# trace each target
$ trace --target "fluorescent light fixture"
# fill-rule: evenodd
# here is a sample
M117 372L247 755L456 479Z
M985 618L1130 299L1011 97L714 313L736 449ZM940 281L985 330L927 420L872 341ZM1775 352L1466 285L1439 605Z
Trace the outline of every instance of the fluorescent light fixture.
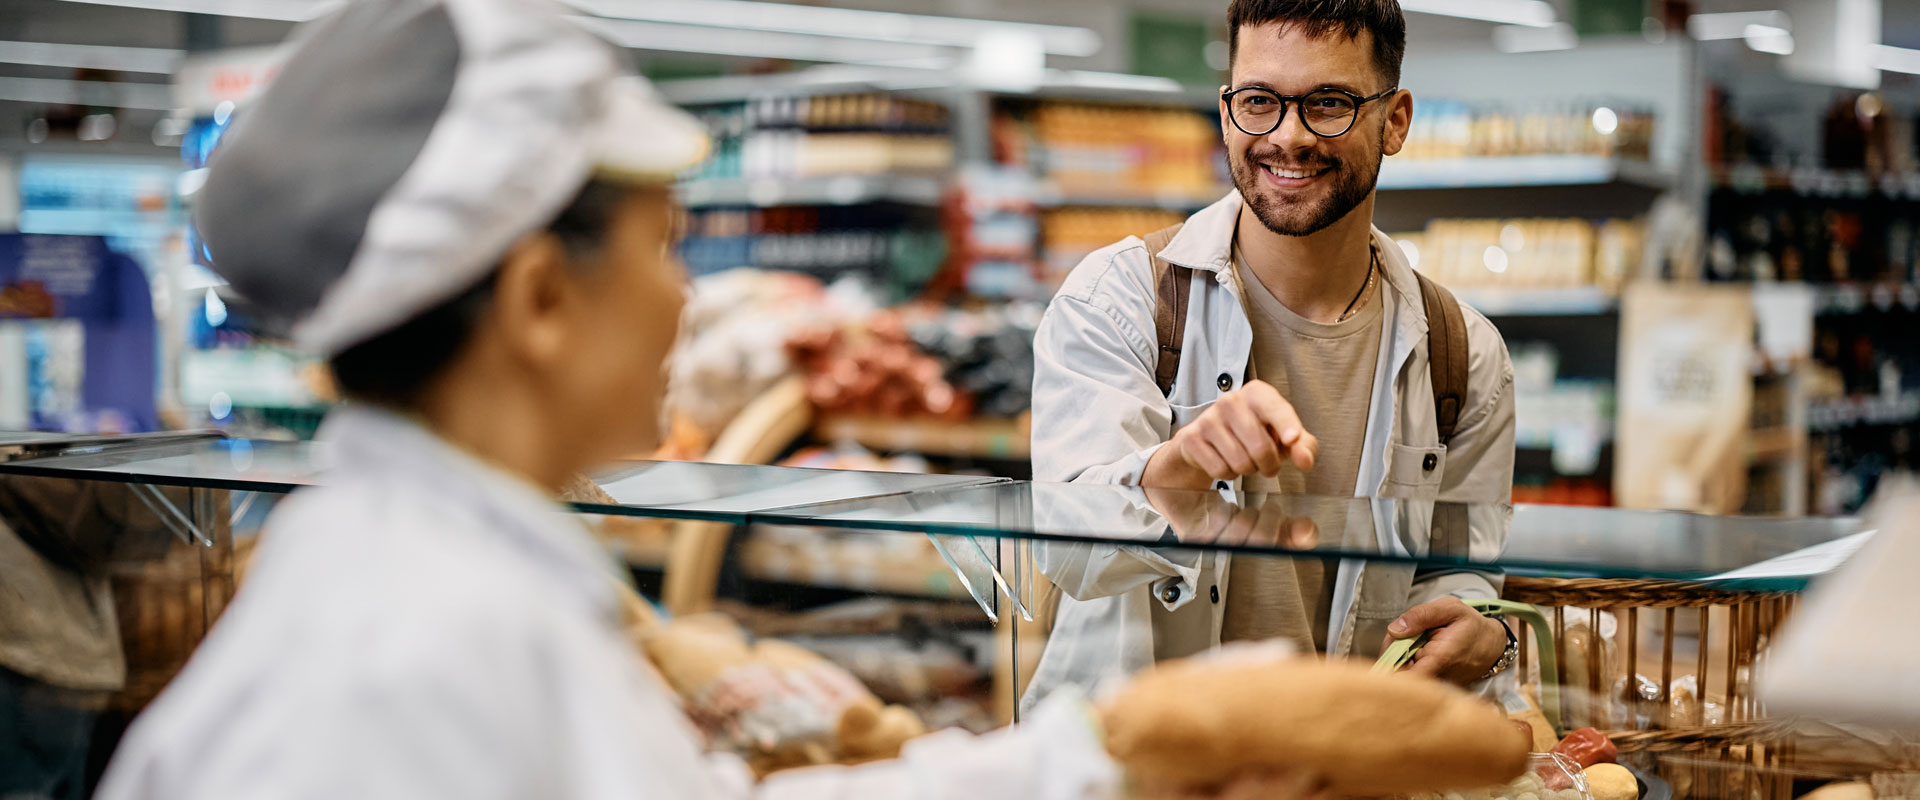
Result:
M10 41L0 41L0 62L18 64L81 69L98 69L124 72L172 74L185 56L185 51L173 49L87 45Z
M152 84L9 77L0 77L0 100L34 103L156 110L172 109L169 86Z
M1185 93L1185 87L1176 80L1163 77L1108 72L1050 69L1047 74L1046 86L1060 88L1076 88L1178 94Z
M1878 70L1920 75L1920 49L1903 48L1884 45L1875 45L1870 59Z
M1552 5L1542 0L1403 0L1400 4L1403 11L1478 20L1513 25L1542 28L1554 25L1559 20Z
M73 2L152 10L293 22L302 22L316 18L344 4L344 0L65 0Z
M1747 26L1743 37L1748 47L1755 51L1779 55L1792 55L1795 48L1794 40L1790 31L1776 26L1755 24Z
M1081 27L1005 22L743 0L565 0L566 4L586 14L614 19L893 42L972 47L988 36L1019 35L1038 39L1046 54L1081 57L1095 55L1102 47L1101 37L1093 30Z
M1699 41L1710 41L1748 38L1748 27L1757 26L1777 29L1788 32L1792 30L1791 18L1783 10L1693 14L1687 18L1687 29L1690 36Z
M1556 23L1547 27L1531 27L1516 25L1503 25L1495 28L1492 35L1495 48L1504 53L1520 53L1554 51L1571 49L1578 45L1578 36L1570 24Z
M951 48L923 44L890 42L752 30L607 19L592 17L576 17L577 22L623 47L648 50L855 64L885 64L901 62L919 62L955 55Z

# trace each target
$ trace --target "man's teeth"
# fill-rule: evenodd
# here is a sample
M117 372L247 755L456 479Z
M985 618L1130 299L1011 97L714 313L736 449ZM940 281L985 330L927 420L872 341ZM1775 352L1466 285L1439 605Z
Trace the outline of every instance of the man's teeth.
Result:
M1264 169L1278 177L1289 179L1304 179L1313 177L1319 173L1316 171L1278 168L1268 165L1263 165Z

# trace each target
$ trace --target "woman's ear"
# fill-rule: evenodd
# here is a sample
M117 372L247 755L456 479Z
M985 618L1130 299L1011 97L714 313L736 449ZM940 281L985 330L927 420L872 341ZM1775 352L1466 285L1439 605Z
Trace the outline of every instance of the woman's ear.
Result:
M535 364L550 363L566 350L570 319L579 289L575 284L569 253L555 234L542 230L525 235L508 250L500 265L490 313L493 331L514 357Z

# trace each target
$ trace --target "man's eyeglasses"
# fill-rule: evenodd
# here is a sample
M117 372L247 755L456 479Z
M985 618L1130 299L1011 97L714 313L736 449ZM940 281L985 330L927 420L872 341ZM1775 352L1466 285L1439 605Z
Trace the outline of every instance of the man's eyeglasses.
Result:
M1367 97L1361 97L1340 89L1324 89L1303 95L1282 95L1263 87L1247 87L1222 93L1222 98L1227 104L1230 118L1236 127L1251 136L1266 136L1278 128L1284 120L1289 102L1299 105L1302 120L1309 131L1322 138L1341 137L1353 127L1360 107L1367 103L1393 94L1399 90L1395 87Z

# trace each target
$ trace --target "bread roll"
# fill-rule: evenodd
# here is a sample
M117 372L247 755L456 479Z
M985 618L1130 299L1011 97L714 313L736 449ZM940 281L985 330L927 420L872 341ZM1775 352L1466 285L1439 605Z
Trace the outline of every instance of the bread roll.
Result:
M1279 661L1237 658L1171 662L1140 676L1102 707L1108 749L1134 780L1153 785L1214 786L1247 771L1269 768L1304 771L1324 779L1335 794L1371 796L1472 788L1507 782L1526 770L1530 742L1495 708L1439 681L1403 674L1375 674L1362 665L1300 659Z
M1639 793L1638 781L1630 771L1618 764L1597 764L1586 769L1584 775L1594 800L1637 800Z
M1874 800L1876 793L1870 784L1862 782L1850 782L1848 783L1833 783L1827 784L1803 796L1802 800Z

